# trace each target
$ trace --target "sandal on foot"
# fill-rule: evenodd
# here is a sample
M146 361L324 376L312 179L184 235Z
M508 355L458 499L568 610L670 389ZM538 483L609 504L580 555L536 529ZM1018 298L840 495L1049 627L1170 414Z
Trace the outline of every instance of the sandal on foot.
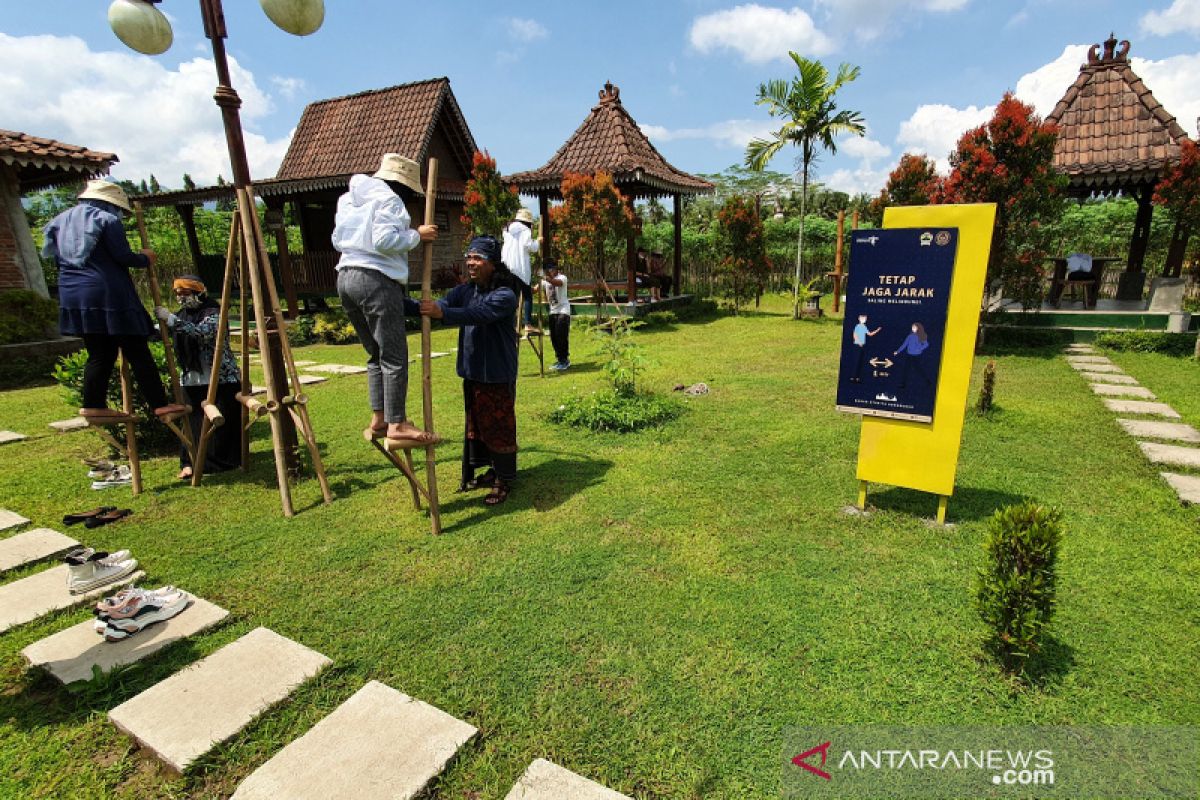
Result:
M500 480L497 480L491 491L484 499L484 503L489 506L495 506L505 502L511 490L509 485Z
M88 511L65 515L62 523L69 526L83 522L103 514L116 510L116 506L103 506Z
M480 476L461 482L459 492L471 491L482 488L491 488L495 485L496 477L494 470L489 469Z

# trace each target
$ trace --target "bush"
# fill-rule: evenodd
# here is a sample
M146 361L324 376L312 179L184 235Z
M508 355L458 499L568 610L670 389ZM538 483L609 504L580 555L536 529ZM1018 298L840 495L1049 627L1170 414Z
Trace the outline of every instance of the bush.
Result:
M360 340L344 311L339 309L317 314L314 321L312 332L317 341L332 344L343 344L356 343Z
M678 322L678 316L672 311L667 310L665 311L654 311L647 314L641 320L646 327L664 327L673 325Z
M550 414L550 421L599 432L630 432L663 425L681 415L685 408L682 402L672 397L644 393L624 394L611 390L604 390L587 396L570 398Z
M315 319L308 315L300 315L286 326L286 333L290 347L297 347L312 344L317 341L314 331Z
M978 612L991 630L989 645L1001 661L1004 669L1011 674L1023 674L1033 655L1038 652L1056 608L1056 564L1062 532L1060 512L1030 502L998 510L989 521L985 546L987 563L979 570L976 596Z
M178 441L165 425L160 424L138 390L136 380L131 377L131 388L133 392L133 407L137 420L136 429L139 448L144 454L164 454L170 452ZM54 368L53 376L62 388L65 401L73 408L79 408L82 404L83 375L87 356L86 350L82 350L59 358ZM170 386L162 341L152 341L149 346L164 387ZM108 406L119 410L122 406L119 368L114 368L108 389Z
M701 300L695 300L689 304L678 307L675 311L676 316L679 321L690 322L708 320L726 314L715 301L706 299Z
M58 306L54 301L43 297L34 291L25 289L0 290L0 345L41 340L57 336Z
M982 415L987 415L992 411L994 403L994 392L996 372L996 365L994 360L989 360L985 366L983 373L981 389L976 408L977 412Z
M1073 338L1071 332L1057 329L1024 326L987 325L984 330L983 347L989 350L1017 350L1039 348L1060 347L1071 342Z
M1158 331L1130 330L1128 331L1107 331L1099 333L1094 341L1098 346L1112 350L1163 354L1181 357L1191 357L1194 353L1196 333L1170 333Z

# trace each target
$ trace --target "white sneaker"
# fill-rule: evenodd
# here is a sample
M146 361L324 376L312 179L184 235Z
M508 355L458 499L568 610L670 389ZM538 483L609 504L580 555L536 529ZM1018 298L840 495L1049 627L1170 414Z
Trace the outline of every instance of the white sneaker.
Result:
M182 612L192 603L193 598L187 593L180 590L165 594L153 593L144 594L138 608L132 616L119 619L114 617L109 619L104 630L104 638L110 642L120 641L139 632L149 625L170 619Z
M121 465L109 473L105 476L93 481L92 486L93 489L100 489L130 485L132 481L132 473L130 469L127 465Z
M111 620L132 618L147 604L161 604L180 592L175 586L166 585L149 591L140 587L124 587L115 594L97 603L93 610L95 617L94 628L98 634L103 635L107 625Z
M68 589L71 594L83 594L116 581L127 576L136 570L138 563L134 558L109 563L104 560L86 560L79 564L68 563Z

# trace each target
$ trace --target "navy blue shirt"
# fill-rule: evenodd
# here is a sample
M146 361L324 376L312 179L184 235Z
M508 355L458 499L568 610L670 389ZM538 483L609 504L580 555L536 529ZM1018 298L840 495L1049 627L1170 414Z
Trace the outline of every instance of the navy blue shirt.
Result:
M447 324L460 326L457 360L457 374L462 378L482 383L513 383L517 380L518 341L515 325L517 298L511 289L503 287L483 292L472 282L456 286L442 299L437 301L443 312L443 321Z

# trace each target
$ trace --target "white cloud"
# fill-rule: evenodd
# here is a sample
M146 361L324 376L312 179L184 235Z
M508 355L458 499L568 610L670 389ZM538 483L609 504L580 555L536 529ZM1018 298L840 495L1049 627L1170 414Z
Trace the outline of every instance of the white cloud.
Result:
M839 29L851 32L858 41L868 41L876 38L894 27L891 20L902 13L923 12L946 13L962 10L971 0L816 0L817 6L824 10L829 24Z
M740 54L744 61L754 64L762 64L778 59L786 59L789 49L810 57L827 55L835 49L834 41L818 29L809 15L799 7L788 10L748 4L698 17L693 21L689 35L690 44L704 54L719 50L730 50Z
M727 120L698 128L669 129L659 125L641 124L640 128L647 137L657 142L665 142L689 139L709 139L720 146L744 149L751 139L768 137L775 128L771 123L758 120Z
M1067 45L1059 57L1034 71L1024 75L1017 81L1014 93L1018 99L1032 105L1039 116L1044 117L1048 115L1077 78L1081 65L1087 61L1088 45Z
M1182 32L1189 32L1200 36L1200 0L1173 0L1172 4L1165 10L1148 12L1140 19L1141 32L1154 35L1167 36Z
M509 18L506 23L510 38L520 42L532 42L549 37L549 31L545 26L533 19Z
M303 92L307 87L305 81L301 78L277 76L271 76L270 82L286 100L293 100Z
M948 157L965 131L985 123L992 115L995 106L980 107L972 105L962 110L945 104L927 104L918 107L910 117L901 124L897 138L901 151L924 154L934 159L940 171L948 173L949 167Z
M1130 59L1132 68L1168 112L1174 115L1181 126L1193 136L1197 134L1197 121L1200 116L1200 96L1195 89L1200 83L1200 53L1176 56L1157 61L1153 61L1137 58Z
M821 183L830 190L841 191L853 195L864 193L873 195L877 194L885 184L890 171L888 168L877 169L863 165L855 169L840 169L821 179Z
M891 155L891 148L869 137L850 136L838 142L839 151L861 159L868 163Z
M213 182L219 174L229 178L231 173L220 111L211 99L217 76L211 59L195 58L170 71L152 58L123 52L93 51L79 38L48 36L15 37L0 33L0 107L5 108L4 127L97 150L114 152L121 158L112 171L116 178L141 180L153 173L164 187L179 188L183 173L189 173L201 186ZM252 177L274 176L291 136L271 140L254 131L254 123L273 112L270 96L259 88L253 76L230 57L231 79L243 101L241 112Z

